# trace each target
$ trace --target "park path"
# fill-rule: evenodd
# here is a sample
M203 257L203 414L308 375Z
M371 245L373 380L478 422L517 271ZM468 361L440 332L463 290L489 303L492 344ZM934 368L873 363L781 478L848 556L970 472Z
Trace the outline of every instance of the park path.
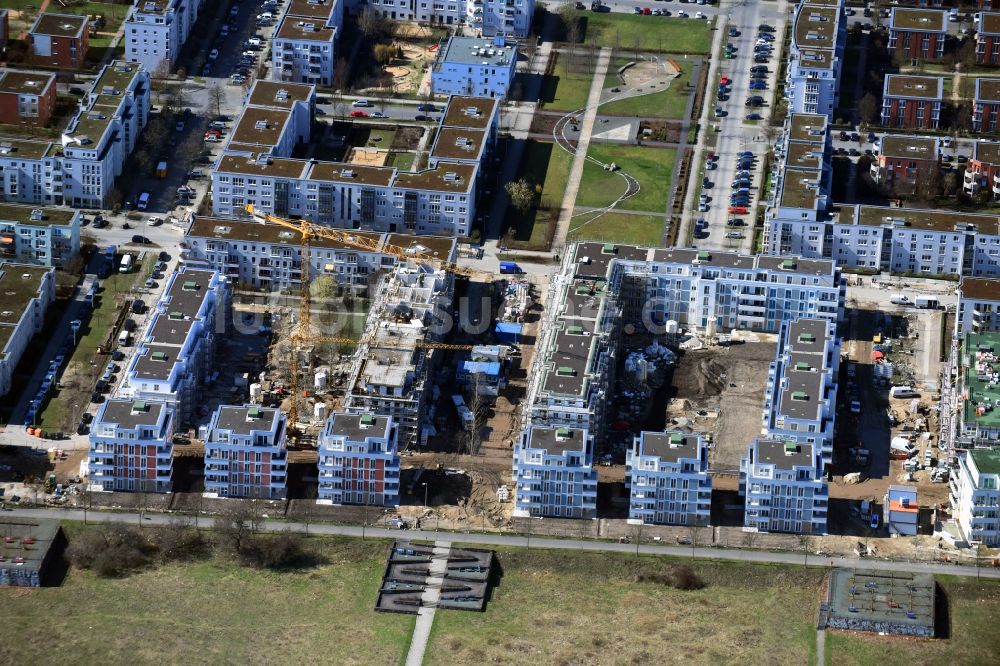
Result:
M421 606L419 610L405 664L409 666L421 666L423 661L443 583L444 576L446 572L451 542L439 540L435 542L429 567L430 576L421 598Z
M580 135L563 199L554 237L556 243L561 244L565 241L574 213L575 203L579 189L593 128L595 122L606 75L611 59L611 48L602 48L599 54L580 131Z
M816 662L817 666L825 666L825 629L817 629L817 639L816 648L817 660Z

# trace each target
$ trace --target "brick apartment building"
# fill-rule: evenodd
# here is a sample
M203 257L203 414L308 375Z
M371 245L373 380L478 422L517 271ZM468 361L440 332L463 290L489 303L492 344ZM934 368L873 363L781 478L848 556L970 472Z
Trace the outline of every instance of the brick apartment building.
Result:
M875 159L872 163L870 169L873 180L890 188L898 186L916 186L925 170L940 168L940 156L937 138L916 136L884 135L881 139Z
M982 12L976 17L976 62L980 64L993 65L1000 65L1000 13Z
M972 144L972 153L966 167L963 183L964 192L971 196L986 188L992 191L994 200L1000 199L1000 142L977 141Z
M29 60L34 64L64 69L76 69L81 67L86 57L89 42L88 19L83 16L48 13L44 13L39 15L29 32L30 55Z
M54 75L45 73L23 72L6 70L0 72L0 123L11 125L22 125L43 126L47 125L55 109L56 101L56 81Z
M977 132L984 131L992 132L997 129L998 112L1000 114L1000 79L984 78L976 78L975 91L973 102L972 129Z
M939 126L943 94L943 77L913 76L893 74L885 76L881 124L888 127L935 129Z
M893 7L890 14L888 50L894 55L898 54L906 60L939 60L943 57L947 33L948 23L947 12L942 10Z

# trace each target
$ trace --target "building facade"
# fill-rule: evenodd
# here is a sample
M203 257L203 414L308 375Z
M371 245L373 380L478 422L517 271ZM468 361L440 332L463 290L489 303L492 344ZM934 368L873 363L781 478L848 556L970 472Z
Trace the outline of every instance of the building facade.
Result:
M789 441L812 445L821 454L824 464L832 463L837 397L837 382L840 354L840 342L837 337L835 324L827 320L813 319L796 319L782 324L775 359L769 366L762 420L762 435L774 440Z
M963 536L968 542L993 547L1000 546L1000 449L976 449L958 453L958 469L950 476L950 501L955 519Z
M27 72L8 70L2 70L0 74L0 123L10 125L23 125L41 127L47 126L56 106L56 79L54 75L46 73Z
M932 137L893 135L882 135L876 148L875 158L870 167L870 173L872 180L890 189L896 188L915 189L932 171L940 169L940 155L938 139Z
M973 131L980 132L992 132L997 129L998 113L1000 113L1000 79L978 77L975 81L975 89L971 122Z
M1000 446L1000 333L990 332L966 333L960 348L958 393L958 421L956 446L960 448L987 447Z
M395 507L399 505L400 485L400 460L397 450L397 430L392 417L340 412L335 412L327 419L319 439L319 473L318 504L359 504L384 507Z
M884 499L883 522L890 535L916 536L919 528L919 506L917 502L917 488L908 486L890 485Z
M989 192L993 200L1000 199L1000 142L978 140L972 143L972 153L966 166L963 178L963 191L970 196L975 196L982 192Z
M173 438L174 431L173 409L165 403L111 399L101 405L90 429L88 463L90 490L99 491L167 493L172 490Z
M502 35L491 39L452 36L439 51L431 70L431 83L433 95L462 95L495 98L505 98L515 75L517 59L517 43L507 43Z
M956 320L955 337L961 337L969 333L985 333L989 332L1000 333L1000 279L994 278L982 278L964 277L960 283Z
M947 37L948 19L946 10L906 8L897 6L890 9L888 51L907 62L916 60L935 61L942 59Z
M578 518L596 518L597 474L593 467L593 439L586 430L563 428L551 428L531 426L523 432L515 446L513 476L515 487L515 516Z
M178 424L189 424L199 410L205 378L212 372L216 340L227 331L229 303L228 286L224 277L213 271L196 269L184 266L169 276L162 299L153 307L145 329L136 339L135 352L125 367L125 377L119 392L120 396L131 399L165 402L173 407Z
M67 70L79 69L84 63L89 45L88 17L69 14L43 13L38 15L28 34L30 45L29 61L33 64Z
M286 495L287 476L286 417L280 410L250 405L239 406L223 405L216 409L208 426L203 426L199 433L205 444L205 493L217 497L267 499L284 499Z
M833 111L839 104L839 81L846 40L846 24L843 2L810 2L806 0L796 7L791 40L785 89L789 113L806 113L832 116Z
M38 208L0 203L0 260L59 268L67 267L71 259L79 254L81 212L51 208Z
M535 7L535 0L371 0L369 7L383 16L392 20L413 21L435 25L466 26L479 35L490 37L500 34L505 36L523 38L529 35Z
M0 396L6 395L12 388L14 371L31 339L41 332L48 306L54 301L55 287L55 271L50 268L6 262L0 264L0 293L4 294L2 310L0 314Z
M202 13L207 0L137 0L129 12L124 23L125 47L125 57L128 62L141 64L147 72L156 72L164 67L169 71L174 67L182 49Z
M740 494L745 497L744 529L761 532L779 532L817 535L826 533L828 504L829 500L827 485L823 478L823 463L820 451L811 445L771 439L755 439L740 462Z
M975 19L976 25L976 63L983 65L1000 65L1000 13L986 12L978 12Z
M337 60L337 45L343 20L344 4L343 0L292 0L274 31L272 40L271 55L272 60L271 79L275 81L304 83L327 87L332 86Z
M916 76L892 74L885 76L881 117L881 124L885 127L935 129L939 126L943 92L943 77Z
M635 437L626 457L626 485L630 495L629 524L665 524L703 527L709 525L711 504L711 479L708 473L708 447L699 435L679 432L652 432L644 431Z

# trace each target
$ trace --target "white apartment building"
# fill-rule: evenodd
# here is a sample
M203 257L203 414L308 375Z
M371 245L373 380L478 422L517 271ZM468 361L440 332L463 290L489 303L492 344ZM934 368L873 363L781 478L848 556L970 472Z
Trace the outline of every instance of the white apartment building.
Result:
M1000 546L1000 449L974 449L958 453L958 469L953 472L950 481L950 501L955 520L963 536L968 542L981 544L992 547Z
M517 43L507 42L502 35L492 39L452 36L440 50L431 70L432 92L436 95L466 95L480 97L505 98L515 75L517 59Z
M224 335L228 323L229 295L225 278L214 271L196 269L184 266L170 276L162 298L153 308L146 328L136 341L135 352L126 365L124 378L118 396L130 399L165 402L173 408L179 425L190 423L199 410L203 380L211 373L217 336Z
M333 412L327 420L319 437L319 482L317 504L357 504L387 507L399 506L400 480L400 458L397 452L397 429L391 417L362 413Z
M450 99L426 168L417 172L401 171L395 168L288 158L284 157L299 140L308 140L287 130L288 111L248 106L213 171L213 213L228 217L245 215L244 206L252 204L261 211L284 217L297 217L328 226L366 231L467 237L474 225L477 199L484 186L485 161L495 141L498 124L498 104L497 100L454 96Z
M365 323L365 330L369 332L355 354L349 374L344 405L345 410L392 417L399 431L398 442L402 448L410 448L428 439L431 423L426 413L433 383L433 374L442 358L443 350L421 347L421 343L439 341L443 334L435 320L449 312L454 294L454 276L449 272L424 265L400 265L382 279L372 300L372 308Z
M188 246L181 252L186 265L206 267L217 271L231 282L269 291L279 291L297 287L301 283L303 247L300 234L275 225L262 224L242 218L223 218L194 216L186 231L185 240ZM339 285L350 291L363 291L369 287L381 272L395 268L399 262L395 256L385 251L391 247L426 255L442 261L453 261L456 255L456 242L454 238L357 232L357 238L380 249L371 251L316 236L310 242L310 274L314 279L323 275L334 277Z
M831 464L832 457L837 398L837 378L839 369L840 345L834 324L828 320L812 319L796 319L782 324L775 359L769 367L762 418L762 436L772 439L813 445L821 453L824 464Z
M0 293L4 294L0 308L0 396L6 395L12 388L14 371L32 337L41 332L47 309L54 299L55 270L37 266L5 262L0 264Z
M775 147L775 163L772 173L771 189L768 194L768 207L765 218L774 216L799 221L821 219L830 204L832 172L830 167L831 141L828 118L823 115L797 113L790 114L786 120L782 138Z
M809 444L768 439L756 439L749 445L746 456L740 461L740 494L745 497L744 529L749 531L768 532L780 532L817 535L826 533L829 496L826 483L823 479L823 463L820 449Z
M700 435L680 432L652 432L644 431L634 438L633 444L626 457L626 485L630 493L629 524L659 524L686 525L702 527L709 525L711 504L711 479L708 473L708 448Z
M167 68L172 69L176 62L182 48L197 22L202 9L207 4L205 0L137 0L129 12L124 23L125 45L125 57L129 62L138 63L149 72L156 72L165 62Z
M89 433L90 446L88 456L89 488L94 491L111 491L168 493L172 490L173 439L174 430L173 409L165 403L111 399L100 406Z
M969 333L1000 332L1000 278L980 278L964 277L961 282L958 293L957 315L956 320L955 337L960 338Z
M65 267L71 259L80 252L80 212L53 208L42 208L0 203L0 260L59 268Z
M772 216L766 220L764 246L768 254L797 254L805 257L831 259L845 268L857 268L903 275L995 277L1000 275L1000 221L992 215L906 208L843 205L818 220L798 220Z
M278 409L249 405L238 406L221 405L213 414L209 425L199 428L199 434L205 445L205 496L225 498L285 499L287 482L286 416Z
M535 7L535 0L370 0L369 7L387 18L405 21L414 21L439 25L464 26L479 36L493 36L499 34L506 36L522 38L529 35Z
M596 518L597 474L593 466L593 437L585 429L555 428L529 426L521 435L514 448L513 480L515 487L515 501L514 516L578 518Z
M959 350L957 399L958 419L956 446L960 448L987 447L1000 446L1000 332L966 333Z
M7 201L31 204L65 205L77 208L106 208L106 198L124 167L125 160L134 149L139 135L148 121L150 105L149 75L137 64L115 61L103 67L87 96L81 102L81 106L62 133L61 143L0 139L0 193Z
M273 32L271 50L272 65L270 77L273 81L306 83L321 86L332 86L337 59L337 45L343 20L344 4L341 0L291 0L287 9Z
M839 83L846 40L846 22L842 0L831 2L811 2L807 0L797 6L794 17L785 92L790 113L807 113L831 116L839 101Z

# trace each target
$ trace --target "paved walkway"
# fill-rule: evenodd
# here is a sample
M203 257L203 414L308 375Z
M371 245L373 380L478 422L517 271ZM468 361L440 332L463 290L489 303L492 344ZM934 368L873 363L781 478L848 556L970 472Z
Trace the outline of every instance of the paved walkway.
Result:
M816 662L817 666L825 666L825 629L817 629L817 639L816 650L817 658Z
M451 543L447 541L436 541L432 553L432 560L429 566L430 576L421 598L421 607L418 614L406 661L406 666L421 666L429 638L447 567L448 557Z
M581 127L580 134L562 203L553 242L554 246L563 246L574 214L575 203L581 182L588 149L604 86L605 79L611 58L611 49L603 47L599 53Z

